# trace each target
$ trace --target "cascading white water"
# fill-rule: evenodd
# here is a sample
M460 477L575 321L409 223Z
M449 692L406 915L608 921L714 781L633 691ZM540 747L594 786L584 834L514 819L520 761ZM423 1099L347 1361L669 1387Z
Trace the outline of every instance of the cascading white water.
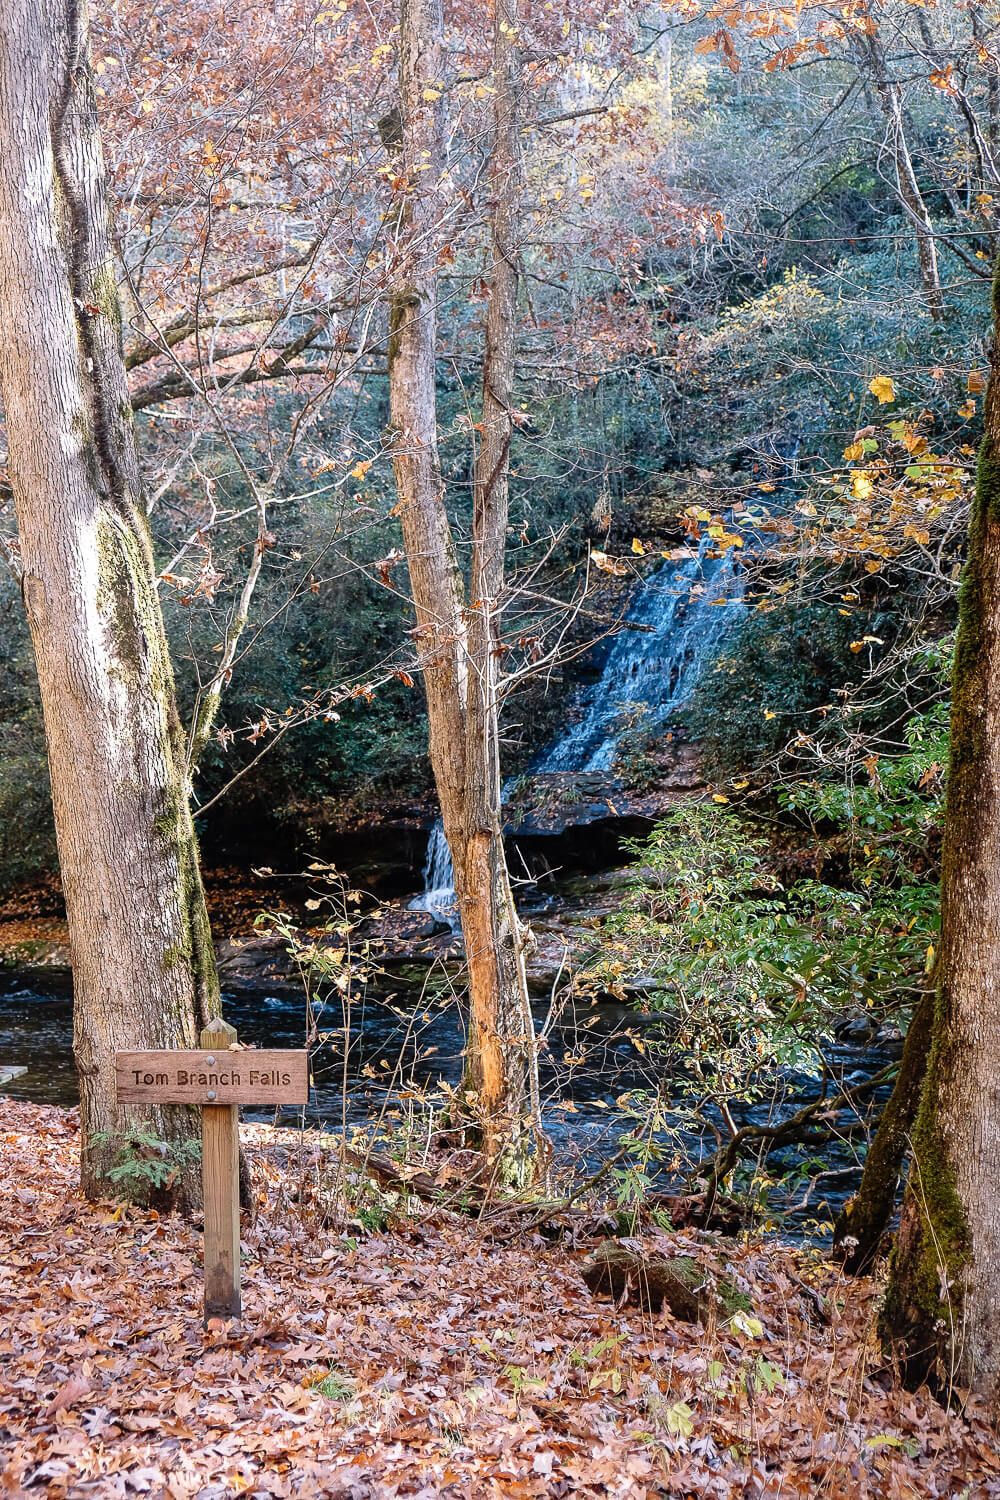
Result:
M455 918L457 897L454 887L454 869L450 850L446 839L442 821L438 818L431 830L423 873L424 887L422 893L409 903L409 909L426 911L452 926Z
M611 770L629 709L642 705L649 711L642 728L657 729L688 700L702 672L743 607L744 578L730 551L719 558L708 557L710 541L706 535L698 550L680 562L669 561L639 587L625 626L613 640L600 679L587 690L578 704L582 712L576 722L541 754L532 769L537 772Z
M670 560L638 586L627 616L627 626L613 638L600 678L584 691L577 703L581 714L564 734L544 750L531 769L537 773L612 770L629 711L640 705L647 711L643 730L657 730L688 700L703 670L714 657L724 637L744 607L744 578L730 551L718 558L709 557L711 542L706 535L697 551L679 561ZM410 902L410 909L427 911L452 925L455 919L454 869L440 819L431 831L424 871L424 891Z

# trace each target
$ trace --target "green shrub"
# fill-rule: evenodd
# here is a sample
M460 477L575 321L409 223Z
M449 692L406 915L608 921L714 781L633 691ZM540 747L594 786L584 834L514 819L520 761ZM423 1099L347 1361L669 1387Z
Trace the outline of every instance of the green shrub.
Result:
M827 718L819 711L837 703L837 690L860 680L864 667L850 651L850 641L859 632L858 617L843 618L832 605L808 604L789 598L770 608L750 613L700 680L685 716L690 732L700 744L708 771L723 775L752 773L774 761L798 732L811 733L823 728Z

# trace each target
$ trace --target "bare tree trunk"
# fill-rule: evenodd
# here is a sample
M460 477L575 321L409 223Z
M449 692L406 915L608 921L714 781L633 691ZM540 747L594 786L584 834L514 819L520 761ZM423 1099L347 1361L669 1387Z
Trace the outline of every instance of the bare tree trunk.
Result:
M470 967L478 970L472 989L478 1050L471 1060L470 1077L480 1093L489 1156L499 1155L501 1141L514 1142L528 1129L540 1130L535 1037L525 970L523 933L512 893L502 835L498 673L502 653L499 626L504 584L515 363L520 207L522 181L519 138L520 73L517 0L496 0L492 83L494 91L494 134L487 180L491 210L491 273L484 343L482 429L473 478L473 538L469 635L469 682L467 715L466 906L463 915Z
M446 511L438 451L435 376L436 344L435 204L427 184L437 186L443 169L441 79L443 64L441 0L402 0L400 78L403 119L402 170L407 185L399 222L399 245L402 261L390 300L388 354L393 467L400 500L400 517L417 619L418 637L430 725L430 755L449 844L460 833L465 791L464 737L466 694L464 591Z
M951 746L942 863L942 925L936 1003L928 1071L913 1133L911 1165L884 1311L884 1330L899 1347L911 1380L930 1378L947 1391L955 1384L973 1387L996 1406L1000 1392L1000 1202L995 1179L1000 1152L1000 360L996 342L1000 317L1000 265L994 285L991 368L960 613L952 689Z
M23 571L22 588L37 664L74 972L74 1051L80 1079L83 1187L92 1196L107 1190L108 1148L94 1146L94 1132L119 1133L130 1121L114 1100L114 1049L194 1046L199 1028L218 1012L218 987L184 772L184 751L145 515L121 344L121 320L107 221L105 176L89 62L86 5L69 0L5 0L0 9L0 305L4 322L0 370ZM151 1128L169 1144L197 1133L190 1111L174 1108L155 1111Z
M876 31L866 35L860 44L874 85L875 92L885 123L895 171L895 191L900 203L915 229L917 254L925 302L932 319L939 320L944 312L933 225L919 186L907 139L900 84L890 75L881 39Z
M488 312L483 444L476 466L472 604L468 607L448 521L438 455L435 382L437 213L434 195L443 170L443 24L441 0L402 0L400 37L401 167L406 186L398 227L401 261L390 303L389 376L394 469L417 623L430 726L430 757L455 874L470 980L470 1082L488 1156L497 1158L517 1140L538 1090L532 1090L534 1040L518 923L502 840L498 738L496 608L503 585L516 271L512 256L515 209L507 210L516 180L516 125L513 85L497 105L497 143L505 166L495 158L490 181L500 190L494 269L499 287ZM505 69L515 68L509 47L501 52Z

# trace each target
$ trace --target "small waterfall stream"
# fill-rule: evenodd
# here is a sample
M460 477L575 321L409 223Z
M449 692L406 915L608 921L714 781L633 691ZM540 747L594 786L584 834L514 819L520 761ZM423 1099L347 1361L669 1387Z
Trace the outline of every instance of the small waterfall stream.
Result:
M438 818L431 829L423 874L424 890L409 903L409 909L425 911L453 926L456 916L456 893L454 887L454 869L451 854L445 835L442 820Z
M537 772L611 770L624 726L623 717L637 705L649 710L644 728L655 729L665 725L691 694L703 669L713 658L743 603L744 579L730 552L719 558L708 557L709 539L705 536L698 551L680 563L669 561L638 586L624 627L614 638L598 681L585 690L578 702L579 718L541 754L532 769Z
M645 730L663 729L689 697L705 667L713 660L724 638L744 608L744 579L731 551L712 558L708 536L687 558L668 561L636 586L624 626L612 640L600 677L578 694L575 716L568 729L542 752L531 768L533 773L612 770L627 715L638 707L646 709ZM424 871L424 891L410 902L410 909L426 911L453 925L455 918L454 871L440 818L431 831Z

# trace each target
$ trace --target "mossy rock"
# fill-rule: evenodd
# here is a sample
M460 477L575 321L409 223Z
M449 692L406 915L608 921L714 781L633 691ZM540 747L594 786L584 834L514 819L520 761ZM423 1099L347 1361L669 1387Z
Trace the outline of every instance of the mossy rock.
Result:
M592 1292L612 1295L616 1300L629 1302L651 1311L660 1311L665 1305L680 1320L692 1323L701 1322L712 1307L721 1307L727 1314L748 1307L748 1300L731 1281L721 1277L703 1262L689 1255L670 1255L606 1239L589 1256L583 1267L583 1278Z

